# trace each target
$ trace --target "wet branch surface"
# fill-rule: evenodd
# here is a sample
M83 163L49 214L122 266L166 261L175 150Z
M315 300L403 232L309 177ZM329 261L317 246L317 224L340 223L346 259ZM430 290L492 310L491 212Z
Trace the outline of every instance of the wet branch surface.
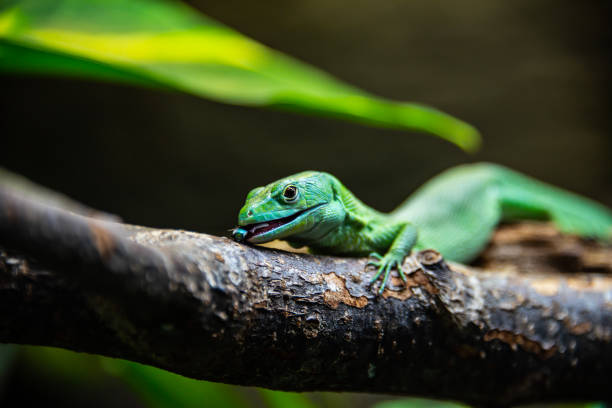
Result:
M239 244L224 238L184 231L148 229L80 215L68 203L62 208L47 206L0 188L0 342L54 346L145 363L190 377L228 383L298 391L351 391L426 396L459 400L480 405L502 405L540 401L612 399L612 248L560 234L547 224L524 223L500 227L476 268L446 263L435 251L424 251L407 260L415 271L404 288L396 277L381 297L366 285L374 270L364 270L366 259L313 256Z

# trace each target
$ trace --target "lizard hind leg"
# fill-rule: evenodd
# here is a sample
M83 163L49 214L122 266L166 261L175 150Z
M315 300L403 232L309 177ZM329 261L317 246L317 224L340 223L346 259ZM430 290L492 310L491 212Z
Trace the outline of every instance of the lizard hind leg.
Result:
M419 250L431 248L437 250L448 260L460 262L468 262L474 259L487 244L494 229L501 219L501 211L494 173L489 165L478 164L461 166L450 169L432 179L421 187L403 204L390 214L394 219L413 222L418 228L419 234L415 249Z
M485 248L498 222L503 221L534 219L551 220L563 232L610 241L612 234L612 212L603 206L590 200L541 182L499 165L482 163L459 166L448 170L431 180L420 188L403 204L391 213L392 218L414 222L420 230L416 249L432 248L438 250L447 259L459 262L470 262Z

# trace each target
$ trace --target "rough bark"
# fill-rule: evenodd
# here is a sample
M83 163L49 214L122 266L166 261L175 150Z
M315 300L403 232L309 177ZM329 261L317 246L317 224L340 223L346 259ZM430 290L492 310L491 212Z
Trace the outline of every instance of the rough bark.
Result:
M540 401L611 399L612 341L612 248L560 234L547 224L518 224L501 227L475 268L446 263L434 250L422 251L405 262L415 270L404 287L397 278L381 297L366 285L374 270L364 271L366 260L299 254L238 244L227 239L193 232L151 229L99 220L37 203L0 188L0 342L54 346L137 361L199 379L285 390L354 391L448 398L483 405L502 405Z

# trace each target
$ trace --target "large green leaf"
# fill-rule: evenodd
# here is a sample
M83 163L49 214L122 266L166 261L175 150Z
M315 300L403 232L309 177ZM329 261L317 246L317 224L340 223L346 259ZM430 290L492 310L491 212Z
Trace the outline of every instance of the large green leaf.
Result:
M226 103L277 108L341 118L372 125L429 132L448 140L467 150L477 149L480 135L472 126L437 110L422 105L391 101L376 97L336 79L325 73L262 45L198 13L179 2L166 0L0 0L0 70L13 72L48 73L118 81L178 90Z

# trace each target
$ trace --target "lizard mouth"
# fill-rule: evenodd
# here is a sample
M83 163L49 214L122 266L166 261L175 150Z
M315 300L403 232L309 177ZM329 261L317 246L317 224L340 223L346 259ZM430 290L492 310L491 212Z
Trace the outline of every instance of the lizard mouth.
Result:
M293 222L301 216L314 210L325 204L326 203L321 203L309 208L298 211L292 215L274 220L271 220L263 222L250 224L240 227L248 232L247 233L244 238L245 241L251 241L253 238L260 237L269 232L276 230Z

